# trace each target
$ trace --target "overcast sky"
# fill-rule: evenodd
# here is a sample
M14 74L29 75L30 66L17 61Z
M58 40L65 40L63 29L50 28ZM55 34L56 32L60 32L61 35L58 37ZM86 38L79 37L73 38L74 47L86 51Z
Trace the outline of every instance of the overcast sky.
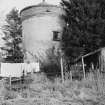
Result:
M20 10L25 7L27 6L34 5L35 5L43 1L44 0L0 0L0 27L4 24L5 20L4 22L6 14L9 13L10 10L15 7ZM59 2L62 0L45 0L46 2L50 4L59 5ZM2 33L0 29L0 31L0 46L2 43L1 39Z

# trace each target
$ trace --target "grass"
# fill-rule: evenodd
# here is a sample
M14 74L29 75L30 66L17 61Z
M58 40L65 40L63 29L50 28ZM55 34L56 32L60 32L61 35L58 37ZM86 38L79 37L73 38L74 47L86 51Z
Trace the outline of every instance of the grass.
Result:
M68 78L65 78L65 82L63 83L62 84L61 78L55 78L55 80L53 81L49 80L44 73L35 74L31 75L31 79L33 80L28 87L28 88L25 89L20 91L20 92L15 91L10 91L6 90L5 92L6 92L4 95L5 86L2 90L1 88L2 87L1 85L0 89L2 92L0 91L0 95L4 98L1 102L1 105L5 104L6 105L32 105L30 104L35 105L75 105L73 104L80 105L105 105L105 80L104 75L98 72L94 73L89 73L86 78L87 79L83 79L80 81L74 80L76 81L72 81ZM0 83L3 85L1 81ZM10 100L7 100L8 99Z

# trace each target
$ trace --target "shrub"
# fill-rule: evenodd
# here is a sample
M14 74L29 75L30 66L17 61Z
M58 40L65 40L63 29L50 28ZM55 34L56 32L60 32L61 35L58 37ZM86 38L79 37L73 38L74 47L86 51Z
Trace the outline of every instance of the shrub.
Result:
M47 62L46 64L45 62L41 64L42 67L41 68L44 73L46 73L47 77L51 79L53 79L53 77L60 76L61 75L60 70L61 72L60 63L60 56L56 54L55 54L53 49L49 49L46 53L47 53L47 59L48 57Z

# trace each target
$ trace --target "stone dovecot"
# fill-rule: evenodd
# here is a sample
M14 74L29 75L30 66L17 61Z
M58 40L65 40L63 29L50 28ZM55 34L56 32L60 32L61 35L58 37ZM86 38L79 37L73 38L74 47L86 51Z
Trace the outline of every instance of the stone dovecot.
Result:
M23 9L22 9L20 13L22 21L22 28L23 42L23 46L26 52L25 54L26 56L26 61L33 62L31 61L35 60L34 56L37 59L39 59L43 61L45 61L47 56L46 52L48 49L55 48L56 51L59 47L59 43L61 36L62 31L64 26L64 22L61 16L65 13L64 12L62 8L60 6L48 4L43 0L43 2L42 2L37 5L30 6Z

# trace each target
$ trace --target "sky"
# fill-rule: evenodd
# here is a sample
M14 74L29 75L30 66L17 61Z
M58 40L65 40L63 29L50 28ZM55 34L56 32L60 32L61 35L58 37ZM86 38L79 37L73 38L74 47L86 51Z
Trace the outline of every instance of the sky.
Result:
M5 20L6 14L8 14L10 10L11 12L11 9L15 7L19 10L23 9L23 8L31 5L35 5L43 1L44 0L0 0L0 28L4 23L5 25ZM59 5L59 2L62 0L45 0L46 2L50 4ZM2 32L0 29L0 46L1 46L3 42L2 42L1 38L2 36Z

